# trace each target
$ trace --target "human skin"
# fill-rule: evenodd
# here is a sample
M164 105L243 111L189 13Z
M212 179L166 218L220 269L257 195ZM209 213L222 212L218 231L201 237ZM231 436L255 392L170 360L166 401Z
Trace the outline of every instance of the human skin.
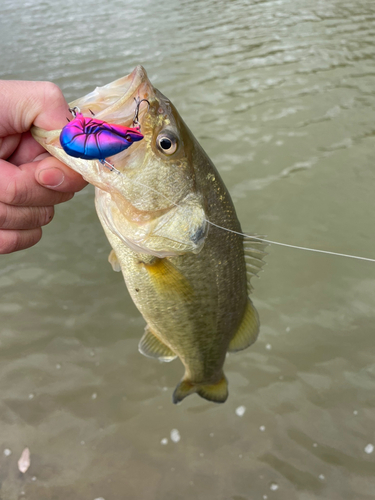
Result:
M0 254L6 254L31 247L42 238L42 227L50 222L54 215L54 206L71 199L76 192L84 188L87 183L82 177L45 151L32 137L29 130L33 124L49 130L62 128L66 123L69 116L68 105L59 87L50 82L36 82L0 80Z

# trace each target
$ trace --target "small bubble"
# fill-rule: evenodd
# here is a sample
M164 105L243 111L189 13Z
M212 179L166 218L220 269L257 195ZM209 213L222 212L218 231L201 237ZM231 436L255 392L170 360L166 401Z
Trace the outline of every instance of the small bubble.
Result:
M374 449L374 445L372 444L368 444L364 449L364 451L368 454L369 454L373 453Z
M270 490L275 491L279 489L279 485L276 483L274 482L270 484Z
M287 327L286 328L286 332L290 332L290 330L291 330L289 326Z
M272 349L272 345L269 343L268 344L267 343L265 347L267 350L271 350Z
M162 446L163 445L167 445L168 443L168 439L167 438L163 438L161 441Z
M106 500L102 497L99 497L94 500Z
M32 479L32 481L36 481L37 480L36 476L34 476L30 479Z
M358 415L358 411L356 410L354 410L353 413L354 415Z
M176 443L180 441L181 438L180 435L179 431L176 429L172 429L171 433L170 434L171 440Z
M95 351L93 350L90 351L90 356L93 357L95 356Z
M97 393L93 393L91 396L91 399L95 400L97 397Z
M264 425L261 425L259 428L261 432L264 432L266 428Z
M214 437L214 433L212 431L209 435L210 437Z
M34 394L32 393L31 392L28 396L28 397L30 400L34 398Z
M174 466L173 468L172 466L171 471L174 472L175 470Z
M279 140L274 143L278 146L280 146L284 144L284 141L280 140Z
M325 481L325 476L322 474L320 474L319 477L319 479L323 481L324 479Z
M189 484L192 486L194 486L194 482L193 481L189 481Z
M10 449L6 448L5 450L4 448L3 454L6 456L10 456L12 452Z
M61 364L57 363L56 365L56 369L59 369L57 370L61 369Z
M241 454L239 454L239 458L242 459L243 457L243 455Z
M313 443L313 447L315 448L319 445L317 443Z
M204 453L200 453L200 457L204 457Z
M164 391L164 392L168 390L168 387L164 387L163 386L162 391Z
M284 377L283 376L279 376L279 380L282 380L280 381L284 380Z
M83 439L80 443L81 445L85 445L85 441Z
M267 495L263 495L263 500L267 500L268 498L268 496Z
M240 407L236 408L235 412L237 416L242 417L244 415L246 411L246 407L244 406L238 406Z

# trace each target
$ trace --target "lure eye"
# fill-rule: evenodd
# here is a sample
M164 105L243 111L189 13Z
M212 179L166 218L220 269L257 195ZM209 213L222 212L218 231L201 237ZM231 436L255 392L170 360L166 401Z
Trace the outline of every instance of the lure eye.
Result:
M167 155L172 155L177 149L178 144L177 141L176 137L171 132L167 131L162 131L158 136L156 142L158 149L162 152Z
M125 138L128 142L133 142L133 141L132 137L128 134L127 135L126 133Z

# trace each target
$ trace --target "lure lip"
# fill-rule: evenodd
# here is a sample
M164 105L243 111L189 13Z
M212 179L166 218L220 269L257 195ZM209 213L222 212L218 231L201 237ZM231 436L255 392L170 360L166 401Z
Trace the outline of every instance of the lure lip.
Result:
M135 129L128 129L130 130L126 133L134 140L132 141L139 141L143 139L144 137L144 136L139 130Z

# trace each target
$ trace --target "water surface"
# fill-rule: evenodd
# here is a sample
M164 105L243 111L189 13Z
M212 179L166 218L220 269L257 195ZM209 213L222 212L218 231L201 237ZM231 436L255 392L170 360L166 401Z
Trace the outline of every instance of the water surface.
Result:
M375 453L367 453L375 442L375 266L368 263L271 247L264 272L254 285L253 299L262 319L261 335L253 347L227 359L226 368L231 396L224 406L213 405L193 395L176 408L170 396L183 371L179 361L166 365L142 357L136 349L145 324L129 297L120 275L113 272L106 259L110 249L95 214L92 188L87 188L70 202L57 208L54 222L44 230L42 242L32 249L0 258L0 393L0 498L7 500L123 499L162 500L251 500L374 499L375 486ZM374 257L374 225L375 7L372 0L165 1L110 1L3 0L0 21L0 76L5 79L52 80L62 88L68 101L130 72L139 62L145 66L154 85L170 98L218 168L233 197L244 230L267 235L273 240ZM25 445L31 449L31 466L25 476L18 472L16 463Z

